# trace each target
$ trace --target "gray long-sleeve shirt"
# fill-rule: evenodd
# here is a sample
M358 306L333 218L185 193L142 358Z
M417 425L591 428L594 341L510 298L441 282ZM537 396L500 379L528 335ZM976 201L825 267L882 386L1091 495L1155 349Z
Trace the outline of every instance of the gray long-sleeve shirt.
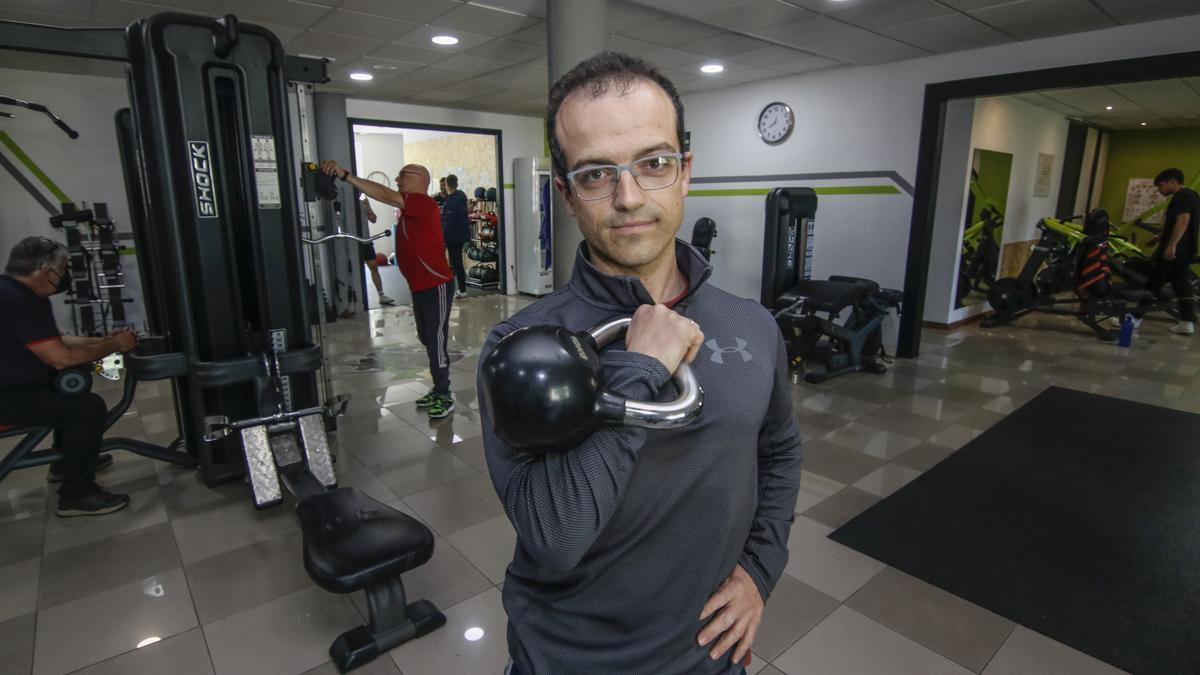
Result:
M705 284L711 270L705 260L686 244L676 242L676 256L691 290L674 308L699 324L707 340L692 366L705 394L700 418L681 430L654 430L605 426L576 447L536 456L510 448L494 434L490 412L483 406L484 438L491 478L519 538L503 589L511 657L524 675L583 673L733 673L732 649L716 662L697 644L702 606L740 562L766 600L783 570L800 477L800 438L792 407L784 343L772 316L758 304ZM580 331L654 301L637 278L604 275L591 264L582 245L569 285L498 324L483 347L486 355L502 336L526 325L553 324ZM626 350L622 341L600 353L607 388L633 399L668 401L677 393L664 366L654 358Z

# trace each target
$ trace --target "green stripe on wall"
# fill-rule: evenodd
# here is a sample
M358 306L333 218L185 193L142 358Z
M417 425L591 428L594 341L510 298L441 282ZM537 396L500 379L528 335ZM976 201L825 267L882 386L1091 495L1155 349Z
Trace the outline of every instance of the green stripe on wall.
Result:
M894 186L886 185L867 185L863 186L845 186L819 187L813 188L817 195L863 195L900 194L900 190ZM715 197L744 196L765 196L770 192L770 188L748 188L746 189L711 189L689 190L688 196Z
M503 185L503 189L513 189L515 184L511 183L506 183L504 184Z
M33 161L15 142L6 132L0 130L0 140L12 153L44 186L62 202L70 202L71 200Z

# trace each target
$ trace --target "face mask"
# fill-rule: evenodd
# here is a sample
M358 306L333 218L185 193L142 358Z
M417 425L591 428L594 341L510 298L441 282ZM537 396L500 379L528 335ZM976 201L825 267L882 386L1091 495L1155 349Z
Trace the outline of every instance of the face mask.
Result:
M53 295L61 294L70 290L71 280L69 272L59 276L59 279L52 294ZM56 275L57 271L55 271Z

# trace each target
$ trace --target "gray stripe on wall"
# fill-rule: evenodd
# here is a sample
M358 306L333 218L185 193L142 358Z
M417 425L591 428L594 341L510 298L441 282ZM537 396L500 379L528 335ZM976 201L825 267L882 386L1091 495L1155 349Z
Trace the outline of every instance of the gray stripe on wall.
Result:
M59 211L24 175L4 154L0 154L0 166L3 166L13 177L51 216L59 215Z
M912 185L895 171L867 171L862 172L833 172L737 176L691 177L690 184L697 184L760 182L771 182L809 180L825 180L855 178L886 178L892 181L909 195L913 195L914 189Z

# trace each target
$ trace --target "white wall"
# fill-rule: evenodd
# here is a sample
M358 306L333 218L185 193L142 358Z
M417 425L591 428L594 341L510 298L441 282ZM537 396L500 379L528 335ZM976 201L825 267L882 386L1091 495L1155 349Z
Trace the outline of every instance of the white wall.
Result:
M395 187L394 179L404 165L404 145L408 135L395 133L379 134L354 134L354 145L357 175L365 177L376 170L386 173L390 186ZM374 235L392 226L394 222L393 208L375 200L369 200L372 210L376 213L377 219L375 223L367 223L370 234ZM376 252L388 255L394 251L394 238L385 237L375 242Z
M759 176L836 171L894 171L911 184L915 176L925 84L989 75L1195 50L1200 28L1200 15L1039 40L1023 42L873 66L843 67L685 96L686 125L691 133L695 177ZM887 287L899 288L903 281L912 203L910 194L823 196L818 207L813 275L849 274L872 277ZM717 221L720 232L713 282L741 296L757 298L761 274L763 197L697 197L686 200L685 237L695 219L707 215ZM774 100L788 103L797 115L797 129L790 139L779 147L766 146L756 135L754 123L760 110ZM763 181L692 185L696 188L761 188L790 185L820 186L888 183L884 180Z
M504 186L504 223L512 223L512 188L512 160L516 157L544 157L544 122L541 118L484 112L449 109L361 99L347 99L347 117L360 119L447 125L481 129L498 129L501 133L501 168ZM515 243L511 227L506 232L507 289L510 294L516 294L516 279L514 271Z
M0 118L0 127L74 203L106 203L118 234L132 234L132 229L115 133L114 113L129 104L125 80L121 78L54 73L0 68L0 93L16 98L43 103L80 134L78 139L70 139L42 113L6 106L4 110L13 114L14 118ZM66 243L65 232L50 227L47 212L7 171L0 170L0 266L6 260L13 245L26 236L41 235ZM128 255L121 258L127 286L125 296L136 298L133 305L126 304L127 322L138 326L143 319L140 282L135 257ZM7 147L0 147L1 151L57 209L59 200L13 156ZM53 302L60 330L71 332L71 310L58 295ZM122 242L132 248L133 240L126 239Z
M1069 123L1064 116L1011 97L990 97L977 100L972 135L972 148L1013 154L1012 170L1005 210L1004 243L1038 238L1036 223L1041 218L1055 215ZM1034 197L1034 186L1039 152L1055 156L1048 194L1044 197Z
M938 199L935 206L929 270L923 320L946 325L957 319L951 319L956 295L957 271L960 263L964 216L969 188L969 170L973 159L972 144L972 131L976 116L976 102L972 99L951 101L947 107L938 186Z

